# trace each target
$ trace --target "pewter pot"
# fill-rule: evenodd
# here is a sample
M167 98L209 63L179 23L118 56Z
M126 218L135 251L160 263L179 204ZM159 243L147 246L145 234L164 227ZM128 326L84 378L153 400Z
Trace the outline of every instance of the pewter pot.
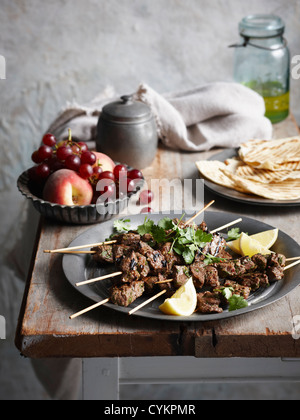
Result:
M157 129L154 117L149 107L145 103L134 101L130 95L126 95L121 97L120 101L109 103L103 107L98 123L98 129L96 143L96 147L97 151L107 154L115 161L125 163L130 166L139 169L143 169L150 165L154 159L156 154L158 142Z

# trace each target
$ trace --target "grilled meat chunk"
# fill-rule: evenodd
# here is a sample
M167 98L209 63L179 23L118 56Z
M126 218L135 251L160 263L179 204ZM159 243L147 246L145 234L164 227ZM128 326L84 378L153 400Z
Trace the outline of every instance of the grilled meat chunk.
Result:
M254 263L259 271L263 271L266 270L268 261L267 257L261 254L256 254L252 256L251 259Z
M164 296L167 298L170 298L176 292L176 288L175 287L174 282L169 282L167 283L157 284L158 289L161 290L166 290L166 292ZM162 274L158 274L158 281L162 281L167 280Z
M150 277L146 277L143 279L145 287L145 293L148 295L150 295L154 293L156 289L157 285L156 284L159 280L158 281L158 277L154 276L148 276Z
M130 249L122 260L120 264L120 270L124 273L122 281L128 282L133 280L137 280L140 278L140 274L138 270L138 262L139 262L137 254L133 251L131 250Z
M202 262L194 262L190 267L190 271L192 275L194 284L196 288L200 289L204 286L205 282L205 271L204 266Z
M189 267L185 266L179 266L175 265L173 269L173 280L174 286L175 288L179 288L185 284L188 280L190 278L190 274Z
M272 253L268 257L268 262L266 272L271 283L279 281L284 277L284 269L286 261L286 257L284 256L285 255Z
M286 262L286 258L285 256L281 254L271 253L268 257L268 266L276 266L285 267Z
M144 243L145 242L155 244L157 242L155 242L153 237L152 234L148 233L147 233L145 234L141 237L141 239Z
M210 292L206 292L197 294L197 307L196 311L204 314L211 313L222 313L224 309L220 308L221 300L216 293Z
M147 252L152 252L154 251L152 247L150 245L143 241L139 241L136 247L136 250L140 253L145 256L147 255Z
M254 272L252 273L247 273L237 278L237 282L243 286L249 287L253 292L261 287L266 287L270 286L268 277L266 274L258 272Z
M144 281L133 281L128 284L124 284L118 287L116 286L111 289L110 300L113 303L119 306L127 307L144 293L145 289L144 285Z
M208 286L215 288L220 286L220 283L218 274L218 270L214 267L210 265L209 265L204 268L205 270L205 285Z
M167 261L166 261L164 256L160 251L151 249L153 250L146 253L146 254L148 262L152 271L156 274L166 270L167 266Z
M107 263L112 264L114 263L113 248L111 245L100 245L102 246L98 246L91 249L92 251L96 251L96 254L93 254L93 258L96 262L103 263Z
M150 271L150 268L146 257L141 254L137 252L136 254L137 260L137 267L139 274L140 272L141 277L147 277Z
M129 233L125 233L117 236L116 239L118 244L126 245L131 246L136 246L139 242L141 239L140 235L136 233L130 232Z
M216 263L215 266L216 267L221 278L234 278L242 275L248 272L250 272L254 271L257 267L255 263L248 257L244 257L239 259Z
M195 262L190 266L190 270L193 277L193 281L196 288L200 289L204 287L204 286L217 287L220 285L219 277L217 269L211 265L204 266L203 263Z
M114 244L112 248L113 250L113 255L115 264L118 266L120 265L125 256L128 252L130 248L129 246L124 245Z
M270 283L273 283L281 280L284 276L284 274L283 267L277 266L270 266L268 267L267 268L266 273L268 277Z
M233 258L233 257L229 252L225 251L226 250L222 248L221 250L220 248L220 250L216 256L216 257L228 260L232 260Z
M204 221L198 226L198 230L199 229L207 233L208 233L209 229L208 231L208 227L207 225Z
M226 248L226 242L224 238L222 238L220 234L214 232L213 237L211 242L206 244L202 251L204 255L205 254L210 254L214 256L217 256L221 250Z

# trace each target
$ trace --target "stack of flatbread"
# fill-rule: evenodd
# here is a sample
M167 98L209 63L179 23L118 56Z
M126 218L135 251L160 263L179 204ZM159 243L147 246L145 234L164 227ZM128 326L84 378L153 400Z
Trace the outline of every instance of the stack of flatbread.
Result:
M226 160L225 162L209 160L197 161L196 165L203 177L217 184L248 194L254 194L269 199L281 201L300 199L300 137L296 137L274 140L251 140L241 145L237 156Z

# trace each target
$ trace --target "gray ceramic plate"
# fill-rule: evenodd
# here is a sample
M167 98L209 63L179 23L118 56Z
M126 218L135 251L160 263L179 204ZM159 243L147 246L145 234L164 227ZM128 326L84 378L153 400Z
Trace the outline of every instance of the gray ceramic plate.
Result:
M204 181L206 188L215 193L219 195L228 199L249 204L265 206L300 206L300 199L296 200L285 200L279 201L275 200L271 200L261 197L249 194L242 193L234 190L214 183L210 181L205 179ZM237 156L238 149L232 149L227 149L210 157L208 160L216 160L224 162L227 159L232 158Z
M281 281L273 284L268 288L254 292L249 299L249 307L239 310L233 312L225 311L221 314L211 314L207 315L196 313L189 317L183 317L169 316L162 313L157 307L164 301L163 297L151 303L135 313L136 316L144 317L154 319L174 321L207 321L223 319L247 313L266 306L275 302L289 293L299 285L300 281L300 264L286 271L285 278ZM63 257L63 270L69 283L80 293L89 298L94 302L98 302L109 297L109 288L111 284L110 279L92 284L79 287L75 286L76 283L89 279L98 277L112 272L115 270L114 266L101 267L93 261L89 255L83 255L65 254ZM112 232L113 221L93 227L75 239L69 246L77 246L91 243L95 243L104 240L110 236ZM289 257L300 256L300 245L287 235L280 231L278 239L275 245L272 249L276 252L281 253ZM237 214L209 211L205 213L205 220L211 230L237 219ZM266 224L250 218L243 217L243 221L238 226L243 231L253 234L273 228L272 226ZM144 301L147 298L142 297L137 300L128 308L120 307L110 303L105 304L111 309L126 314L132 309ZM130 217L132 227L134 228L144 223L145 215L138 215ZM156 223L163 217L169 217L173 218L179 216L174 214L166 215L155 214L150 216ZM203 220L195 220L199 223Z

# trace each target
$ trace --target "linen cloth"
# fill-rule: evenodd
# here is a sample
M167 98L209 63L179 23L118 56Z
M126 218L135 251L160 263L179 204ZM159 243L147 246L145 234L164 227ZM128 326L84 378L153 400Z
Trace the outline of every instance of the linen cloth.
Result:
M242 142L252 139L263 139L267 140L272 138L272 124L265 116L265 104L263 98L251 89L239 84L231 82L216 82L197 87L193 89L165 94L160 94L146 84L142 83L133 94L133 98L149 105L156 119L158 136L165 146L174 149L193 152L209 150L215 147L238 147ZM89 103L81 105L75 104L69 104L50 126L48 131L53 133L60 140L68 137L68 128L72 129L73 139L87 142L96 140L97 132L97 123L103 106L120 98L112 88L108 88Z

